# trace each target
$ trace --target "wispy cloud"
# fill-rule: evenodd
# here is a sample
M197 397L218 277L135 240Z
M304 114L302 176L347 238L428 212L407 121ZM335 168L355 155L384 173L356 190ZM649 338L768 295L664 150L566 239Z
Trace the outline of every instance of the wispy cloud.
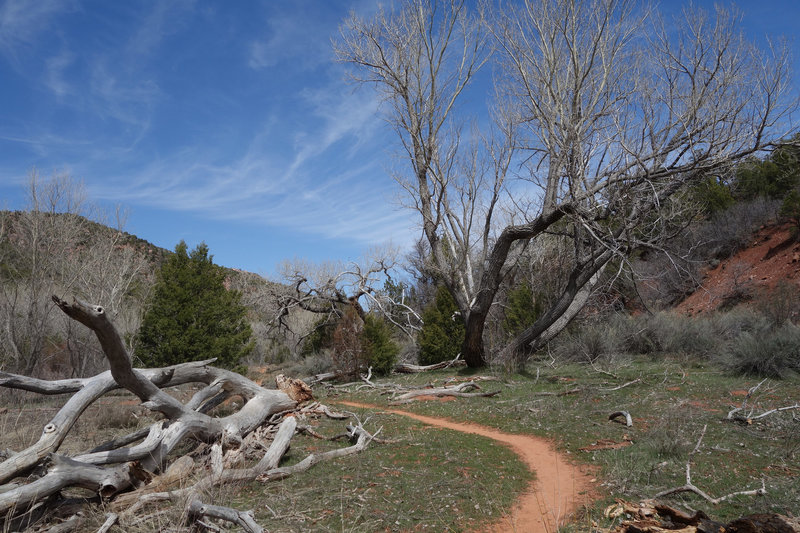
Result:
M130 73L122 72L110 66L110 61L106 59L97 59L91 67L91 74L89 88L91 100L88 104L92 111L104 119L111 118L132 125L137 125L144 130L149 124L155 99L159 96L160 92L158 85L155 81L144 77L138 78Z
M294 151L288 155L269 148L284 133L285 124L272 124L254 137L246 150L226 164L211 163L218 156L204 146L196 146L153 162L141 170L94 188L92 194L127 202L200 213L218 219L257 222L269 227L280 227L328 238L347 239L364 245L406 239L409 233L409 212L393 210L390 203L396 188L382 165L386 155L379 140L379 119L375 113L379 100L333 84L325 90L310 91L304 95L310 113L306 127L295 133Z
M73 92L73 88L70 82L65 79L65 71L73 64L75 57L69 50L64 49L56 55L46 60L44 81L48 88L58 97L62 97Z
M195 4L195 0L160 0L154 3L154 7L151 11L146 13L141 22L129 41L127 48L127 54L132 57L146 57L156 51L165 37L179 30L182 26L187 13L191 11Z
M330 46L326 39L309 38L310 35L318 36L331 34L334 29L331 19L322 15L326 8L324 4L316 3L303 9L297 6L298 2L284 5L279 2L270 2L265 17L265 30L263 36L250 42L247 51L247 63L250 68L257 70L274 67L280 63L299 69L310 69L329 62L331 57ZM304 17L296 17L299 11L304 13ZM292 6L291 12L285 8Z
M38 36L44 32L48 31L55 16L73 10L76 3L70 0L38 0L33 2L26 0L5 0L0 7L0 50L5 56L15 58L20 47L33 47Z

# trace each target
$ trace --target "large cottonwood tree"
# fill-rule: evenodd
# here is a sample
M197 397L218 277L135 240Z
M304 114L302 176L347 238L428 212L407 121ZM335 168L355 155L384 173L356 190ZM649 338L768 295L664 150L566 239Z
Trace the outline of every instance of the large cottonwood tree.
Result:
M732 14L719 9L715 16L688 10L676 24L663 25L645 3L631 0L527 0L522 3L486 3L474 14L462 0L407 0L395 9L381 9L368 20L353 14L344 25L335 47L339 60L352 64L356 81L373 84L385 99L388 120L397 132L411 167L410 178L399 178L420 218L424 236L430 246L429 268L446 284L456 301L467 326L462 355L471 367L486 364L482 330L503 278L523 251L551 238L570 239L573 247L560 266L569 271L556 299L500 353L506 357L540 346L563 329L584 305L606 267L641 247L657 247L671 233L671 222L685 207L675 193L714 169L767 147L771 140L783 135L778 123L787 113L787 55L780 47L764 52L743 38ZM462 127L472 108L457 106L488 61L496 78L492 134L467 138Z

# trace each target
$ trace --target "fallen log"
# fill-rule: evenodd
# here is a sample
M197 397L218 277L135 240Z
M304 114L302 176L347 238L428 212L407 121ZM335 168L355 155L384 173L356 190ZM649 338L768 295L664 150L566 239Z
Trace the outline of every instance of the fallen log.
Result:
M466 362L460 358L460 354L452 360L428 365L417 365L405 363L396 364L393 370L398 373L419 373L428 371L444 369L459 366L466 366Z
M466 382L450 387L428 388L409 391L394 397L389 403L391 405L398 405L411 402L418 397L425 396L443 397L447 396L460 397L493 397L502 391L482 392L466 392L474 389L481 390L480 386L474 382Z
M69 303L54 296L53 301L68 316L90 328L95 334L109 363L109 370L89 378L49 381L0 372L0 386L26 390L48 395L71 394L67 401L43 427L41 436L35 443L22 450L10 453L0 464L0 528L13 527L34 508L39 518L58 506L60 491L70 487L82 487L95 493L104 501L156 478L156 483L150 490L168 486L169 476L159 477L168 456L178 445L188 440L214 442L219 453L225 448L235 449L243 439L257 428L271 420L273 415L294 408L296 402L283 392L264 388L239 374L209 366L212 360L188 363L159 369L135 369L118 332L102 308L77 301ZM107 393L122 386L139 398L143 407L163 415L165 419L124 437L72 457L59 453L62 443L86 409ZM244 403L239 410L227 416L219 417L206 414L223 399L232 395L241 397ZM205 386L185 404L162 389L186 383L201 383ZM184 468L180 471L167 470L179 482L198 472ZM276 469L281 453L268 455L265 470ZM74 529L68 521L53 525L52 530ZM213 474L215 479L225 479L220 466ZM104 529L111 528L110 516Z

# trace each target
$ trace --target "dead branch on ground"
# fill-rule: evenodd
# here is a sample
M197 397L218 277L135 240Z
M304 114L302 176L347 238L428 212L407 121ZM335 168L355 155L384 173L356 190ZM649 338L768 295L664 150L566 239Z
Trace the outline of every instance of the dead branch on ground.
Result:
M679 487L672 488L662 491L655 495L652 499L657 499L668 495L685 492L691 492L696 494L704 499L713 505L716 505L735 496L758 496L767 494L764 480L762 478L762 486L758 489L739 491L733 492L717 498L712 497L692 483L691 474L691 463L693 456L699 452L707 427L705 424L695 447L689 454L686 464L686 483Z
M42 429L41 438L23 450L12 452L0 463L0 528L23 529L36 523L53 523L63 516L70 516L47 531L72 531L86 520L80 513L65 515L58 509L63 501L62 490L77 487L90 490L114 510L99 531L108 531L116 522L124 529L149 517L135 512L151 503L168 500L180 504L191 528L214 529L203 521L209 518L225 520L250 532L263 531L249 512L206 504L209 489L228 483L250 481L269 482L302 472L325 460L361 452L374 437L360 423L346 426L351 446L309 456L294 466L282 467L278 465L296 431L297 419L289 414L347 419L352 415L333 412L327 406L311 401L310 387L298 380L280 380L287 392L267 389L234 372L208 366L211 361L191 362L164 368L135 369L119 334L102 307L76 301L70 304L54 296L54 303L67 315L93 330L109 363L110 370L89 378L49 381L0 372L0 386L51 395L73 394ZM61 446L86 409L107 393L123 387L138 397L147 409L163 418L149 426L78 454L67 455ZM184 403L163 389L198 382L204 386ZM212 416L212 409L228 397L241 397L241 408L226 416ZM193 451L167 465L169 453L186 444L195 443ZM231 467L254 455L262 457L254 467L236 469Z
M447 386L435 388L428 388L409 391L393 397L389 404L394 405L409 403L422 396L444 397L448 396L453 397L492 397L500 393L500 390L488 392L466 392L473 390L482 390L480 386L472 381L452 386Z
M557 396L557 397L575 394L583 392L595 391L603 394L620 390L629 386L642 382L642 378L638 378L618 386L609 388L578 387L561 391L543 391L531 393L536 396Z
M746 411L748 402L764 383L769 380L766 378L749 389L740 406L733 409L727 413L726 420L747 424L751 424L752 422L776 413L796 409L800 409L800 402L793 405L770 409L762 413L755 415L755 407L751 407L746 414L740 414Z
M633 425L632 417L628 411L617 411L612 413L608 416L609 421L614 420L618 417L625 417L625 425L628 427L632 427Z
M394 372L401 373L418 373L435 370L444 369L460 366L466 366L466 362L460 358L460 353L453 360L441 362L429 365L416 365L405 363L399 363L394 368Z

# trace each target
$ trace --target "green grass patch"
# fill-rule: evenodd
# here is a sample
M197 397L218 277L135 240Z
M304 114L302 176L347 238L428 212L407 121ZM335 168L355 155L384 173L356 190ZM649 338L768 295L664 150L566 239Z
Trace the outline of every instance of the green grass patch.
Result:
M254 483L237 489L229 504L239 508L254 508L257 521L268 531L469 531L498 520L511 506L516 495L527 486L530 475L511 450L486 438L427 426L401 416L387 413L375 413L365 425L372 430L382 429L379 437L395 441L387 444L373 443L360 454L320 464L309 471L275 483L263 484ZM284 464L296 462L312 452L316 453L347 444L319 440L303 435L296 435ZM333 435L341 431L343 422L320 420L316 429L322 434ZM363 420L370 412L358 409Z

